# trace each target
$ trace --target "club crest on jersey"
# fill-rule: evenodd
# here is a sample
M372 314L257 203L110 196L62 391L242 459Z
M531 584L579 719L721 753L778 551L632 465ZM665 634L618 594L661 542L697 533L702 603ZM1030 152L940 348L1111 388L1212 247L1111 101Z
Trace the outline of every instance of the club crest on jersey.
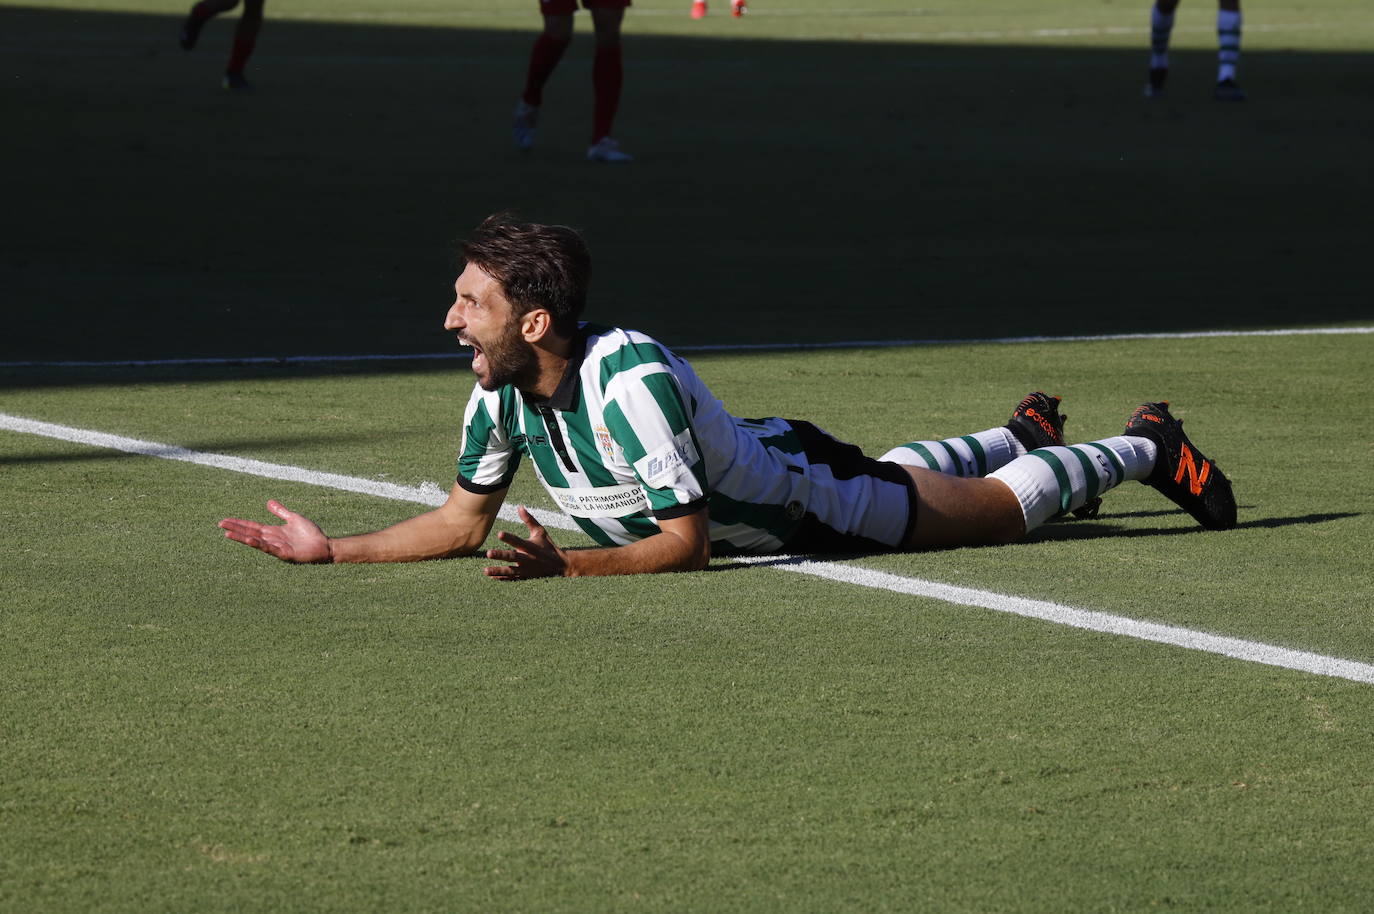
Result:
M603 426L598 426L593 429L596 439L604 453L609 457L615 457L615 443L609 430Z

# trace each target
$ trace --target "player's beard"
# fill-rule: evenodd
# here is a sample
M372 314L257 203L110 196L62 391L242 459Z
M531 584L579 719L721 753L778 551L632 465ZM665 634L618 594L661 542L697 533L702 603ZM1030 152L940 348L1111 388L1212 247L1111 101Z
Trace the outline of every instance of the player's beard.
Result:
M480 357L485 363L485 373L478 373L477 381L484 390L493 391L509 384L523 390L534 385L538 378L538 360L533 347L525 343L520 333L518 320L511 320L498 338L488 341L477 341L480 347ZM474 371L478 359L474 356Z

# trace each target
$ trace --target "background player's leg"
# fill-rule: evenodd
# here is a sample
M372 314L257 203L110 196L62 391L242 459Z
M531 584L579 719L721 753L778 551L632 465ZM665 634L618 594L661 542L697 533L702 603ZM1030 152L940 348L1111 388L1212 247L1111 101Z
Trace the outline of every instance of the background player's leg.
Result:
M1151 10L1151 52L1148 81L1145 91L1147 98L1163 94L1169 66L1168 51L1174 20L1173 16L1180 0L1156 0Z
M249 86L243 76L246 64L254 49L263 19L264 0L244 0L244 10L237 25L233 44L225 75L225 87L232 89L245 89Z
M544 28L536 40L531 51L524 90L516 106L513 125L513 135L518 148L526 151L533 148L539 108L542 103L542 89L556 68L571 41L573 30L573 13L544 14Z
M206 22L215 15L233 9L237 4L239 0L202 0L192 7L183 25L180 37L181 46L186 50L190 50L195 46L201 30Z
M1218 71L1215 97L1222 101L1240 101L1245 99L1245 95L1238 85L1236 77L1240 53L1242 19L1239 0L1220 0L1217 18L1218 48Z
M592 75L594 94L594 113L591 145L588 152L589 160L610 162L626 162L632 160L630 156L620 151L611 134L623 84L623 66L621 44L621 25L624 13L624 8L594 7L591 11L596 37L596 47Z
M560 61L571 40L573 32L573 14L544 15L544 29L536 40L531 52L525 85L522 96L523 101L530 106L536 108L542 104L542 89Z

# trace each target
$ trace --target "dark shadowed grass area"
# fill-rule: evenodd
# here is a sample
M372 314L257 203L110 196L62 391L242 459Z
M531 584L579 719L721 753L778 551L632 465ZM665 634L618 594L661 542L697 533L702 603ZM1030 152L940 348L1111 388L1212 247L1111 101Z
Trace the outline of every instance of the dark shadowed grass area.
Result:
M1366 91L1367 53L1250 51L1245 57L1252 102L1220 106L1209 97L1211 53L1178 51L1171 96L1156 104L1139 98L1140 51L1109 48L752 40L631 35L619 135L639 160L630 168L598 168L582 160L589 110L587 36L576 42L548 91L539 148L522 158L508 142L509 114L532 32L269 21L252 73L260 90L245 98L215 88L227 22L192 56L174 46L177 17L1 7L7 72L0 110L9 128L1 154L8 214L0 230L8 331L0 343L3 361L441 352L452 345L440 328L455 267L454 239L499 207L584 228L597 260L594 316L639 327L673 344L977 337L1354 322L1370 318L1373 285L1365 268L1374 138Z

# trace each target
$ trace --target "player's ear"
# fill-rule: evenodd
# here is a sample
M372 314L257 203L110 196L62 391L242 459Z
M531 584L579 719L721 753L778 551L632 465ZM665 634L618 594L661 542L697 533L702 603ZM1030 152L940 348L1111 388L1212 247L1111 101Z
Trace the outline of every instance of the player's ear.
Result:
M520 322L522 337L528 343L535 343L544 338L552 332L552 316L547 309L536 308L523 315Z

